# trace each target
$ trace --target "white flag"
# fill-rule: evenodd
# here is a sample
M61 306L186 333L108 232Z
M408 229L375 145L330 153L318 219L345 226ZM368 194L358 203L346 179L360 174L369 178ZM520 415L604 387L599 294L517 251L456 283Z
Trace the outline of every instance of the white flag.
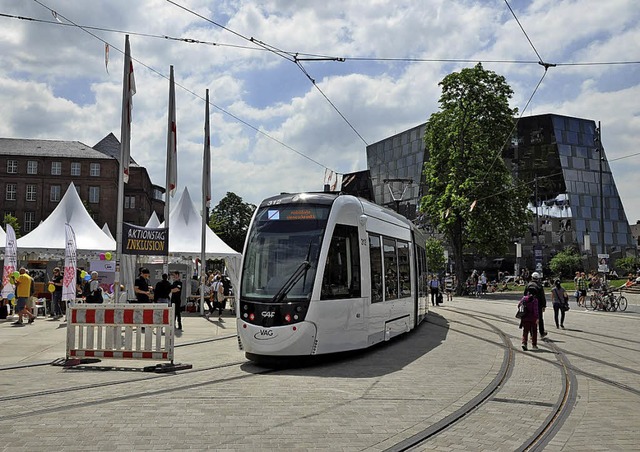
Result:
M62 291L62 300L64 301L75 300L76 296L76 280L77 266L76 245L75 234L70 224L66 223L65 228L66 243L65 252L65 260Z
M207 88L206 93L205 118L205 128L204 132L205 134L204 145L203 168L202 184L203 182L202 193L203 199L206 207L210 207L211 196L210 151L209 102L209 91ZM205 212L203 212L203 217L206 217Z
M170 69L169 103L168 120L167 145L166 180L166 187L168 195L172 197L174 196L177 186L177 134L176 113L174 72L173 67L171 64Z
M121 128L121 151L120 155L121 159L120 164L124 182L128 184L129 176L130 144L131 134L131 127L133 100L133 96L136 92L135 80L134 75L130 52L129 36L125 35L125 51L123 77L123 90L122 105Z
M4 255L4 262L1 297L6 299L9 294L14 292L14 288L10 281L11 274L17 270L17 242L14 230L10 224L6 224L6 243Z

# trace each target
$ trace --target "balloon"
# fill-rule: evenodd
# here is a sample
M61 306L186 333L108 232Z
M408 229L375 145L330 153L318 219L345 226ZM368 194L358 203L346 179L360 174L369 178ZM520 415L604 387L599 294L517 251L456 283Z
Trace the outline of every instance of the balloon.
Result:
M10 293L7 295L7 299L9 300L13 300L15 297L16 296L12 293Z
M52 293L54 292L56 288L54 284L49 284L48 286L48 290L51 294Z
M109 292L112 293L114 292L114 286L112 283L110 286Z
M102 260L105 260L105 253L100 253L99 257L101 261Z
M85 279L86 275L87 277L87 272L83 270L84 271L81 271L80 275L82 279Z
M15 298L12 298L10 301L12 305L12 306L16 306L17 304L17 302Z
M9 278L9 280L10 284L15 285L15 281L16 282L14 277L13 276L12 274Z
M91 276L87 274L86 273L83 279L86 281L89 281L91 278Z
M112 253L110 252L106 252L105 255L106 260L111 260L112 258Z
M13 277L17 279L18 277L19 279L20 273L18 271L14 271L12 274Z

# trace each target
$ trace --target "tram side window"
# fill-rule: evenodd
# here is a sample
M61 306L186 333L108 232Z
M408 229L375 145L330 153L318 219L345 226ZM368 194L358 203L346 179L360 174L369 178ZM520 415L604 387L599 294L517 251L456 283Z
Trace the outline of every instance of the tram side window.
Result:
M337 224L335 228L331 241L323 276L323 281L321 293L321 299L329 299L356 298L361 296L361 290L360 261L358 231L357 227Z
M383 301L383 285L382 276L383 272L382 265L381 237L374 235L369 235L370 272L371 286L371 302L374 303Z
M411 296L411 280L409 248L409 244L410 243L398 240L397 242L398 262L399 277L400 297L407 297Z
M427 276L426 253L425 249L417 245L416 246L416 272L418 280L418 292L420 297L427 297Z
M397 259L396 240L389 238L383 238L384 270L385 268L385 300L397 299L399 290L398 277L398 264Z

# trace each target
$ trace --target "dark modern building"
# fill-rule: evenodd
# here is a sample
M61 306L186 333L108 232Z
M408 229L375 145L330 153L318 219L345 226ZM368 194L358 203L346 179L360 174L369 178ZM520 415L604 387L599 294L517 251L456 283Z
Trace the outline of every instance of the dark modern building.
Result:
M636 246L604 150L597 139L595 121L552 114L519 118L517 136L503 156L517 180L531 184L534 194L529 207L536 219L525 237L519 238L522 245L522 265L534 268L534 246L542 250L544 262L569 244L578 247L585 257L591 256L594 263L597 253L609 254L611 260L627 255L635 254ZM424 141L425 123L367 146L366 151L375 203L395 209L415 221L420 200L424 194L423 164L429 156ZM584 249L585 235L589 235L591 246L589 253ZM601 205L605 214L601 220Z
M21 226L20 234L25 235L31 231L55 209L71 182L75 185L78 192L99 227L106 223L115 235L117 210L118 161L120 144L113 134L109 134L94 147L75 141L41 140L0 138L0 172L2 179L0 186L0 212L3 216L9 214L17 218ZM146 169L138 165L132 160L130 164L130 181L125 186L125 200L124 221L140 225L144 225L154 210L162 219L164 206L163 196L164 188L152 184Z

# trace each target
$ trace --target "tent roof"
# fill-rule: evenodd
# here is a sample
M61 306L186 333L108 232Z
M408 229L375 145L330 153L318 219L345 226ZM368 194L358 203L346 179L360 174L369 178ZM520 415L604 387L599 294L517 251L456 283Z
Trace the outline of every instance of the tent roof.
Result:
M202 217L195 209L187 188L185 187L184 191L177 204L172 206L169 219L169 250L171 254L188 255L195 257L199 256L201 252L201 237ZM242 256L230 247L223 241L207 226L206 229L206 246L205 255L210 258L239 257Z
M6 233L2 227L0 225L0 246L4 247L4 246L6 242Z
M107 223L105 223L102 228L102 231L110 238L114 240L115 240L111 232Z
M148 221L145 226L145 228L159 228L160 226L160 222L158 217L155 211L153 211Z
M77 250L102 251L112 251L116 249L116 241L108 237L89 215L84 206L73 183L70 183L65 195L51 214L32 231L17 241L18 249L65 249L66 242L65 233L65 223L69 223L74 230Z

